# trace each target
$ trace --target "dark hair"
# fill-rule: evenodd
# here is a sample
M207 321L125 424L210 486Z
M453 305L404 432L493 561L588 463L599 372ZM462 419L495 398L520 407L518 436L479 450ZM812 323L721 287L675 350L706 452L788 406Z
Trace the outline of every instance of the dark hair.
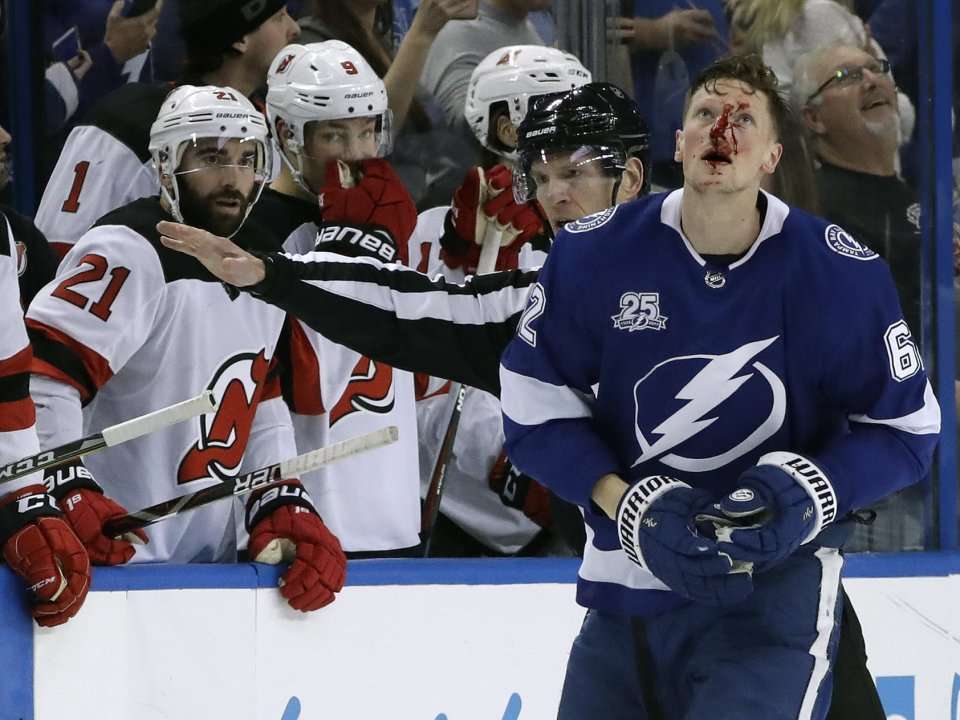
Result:
M782 128L779 140L783 147L783 153L767 187L775 195L788 204L815 215L820 215L820 203L814 167L814 158L804 129L796 114L790 113L786 116L786 123Z
M393 28L393 11L392 1L377 6L373 35L365 28L353 10L351 0L314 0L311 7L311 14L318 19L329 32L332 38L345 42L360 53L380 79L385 77L392 61L392 48L390 52L378 41L378 37L392 38ZM421 104L414 98L411 103L408 113L409 120L417 131L425 131L431 128L429 117Z
M790 121L790 111L786 100L779 90L779 81L774 73L757 54L730 56L717 60L705 68L695 79L686 97L683 113L685 117L694 94L702 87L712 94L720 94L717 89L717 82L721 80L735 80L750 86L756 92L766 96L776 138L779 139Z

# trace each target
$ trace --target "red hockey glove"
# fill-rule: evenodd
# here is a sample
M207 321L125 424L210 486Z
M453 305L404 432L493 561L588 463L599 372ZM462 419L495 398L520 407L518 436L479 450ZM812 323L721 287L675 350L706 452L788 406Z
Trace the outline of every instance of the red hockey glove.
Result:
M542 220L531 203L517 204L512 193L513 177L511 170L503 165L498 165L487 172L488 195L490 199L483 205L483 211L486 216L495 220L498 226L504 228L501 247L518 247L543 233Z
M78 612L83 603L90 586L90 561L85 549L70 527L63 519L54 501L41 485L33 485L10 494L0 500L0 542L5 560L12 570L22 577L33 596L32 614L40 626L50 627L65 623Z
M520 247L542 233L542 221L531 203L517 204L512 195L512 172L504 165L498 165L485 173L480 167L470 168L463 183L454 195L452 207L445 221L444 234L441 240L441 257L448 266L455 268L463 267L467 274L475 274L486 229L490 222L501 233L500 248L495 268L499 270L516 269Z
M520 510L531 520L542 528L549 527L551 520L551 514L549 492L540 484L529 476L517 470L503 452L502 453L494 464L489 477L489 487L497 494L504 505Z
M344 584L346 572L346 558L336 537L327 529L299 481L289 480L253 495L247 506L246 524L250 537L248 547L249 555L257 562L273 564L293 561L281 580L281 594L293 608L304 612L319 609L332 602Z
M398 250L401 262L407 262L407 243L417 225L417 211L414 201L400 179L387 161L382 159L368 159L360 162L360 181L353 185L345 165L337 161L330 161L327 165L324 186L318 196L323 224L339 223L369 230L386 230Z
M118 538L110 538L103 534L103 527L112 519L127 514L127 510L106 496L91 474L78 460L76 463L45 471L44 480L47 490L56 500L73 530L86 548L92 563L96 565L116 565L128 562L136 554L132 543L147 544L148 538L144 531L139 529L129 532Z

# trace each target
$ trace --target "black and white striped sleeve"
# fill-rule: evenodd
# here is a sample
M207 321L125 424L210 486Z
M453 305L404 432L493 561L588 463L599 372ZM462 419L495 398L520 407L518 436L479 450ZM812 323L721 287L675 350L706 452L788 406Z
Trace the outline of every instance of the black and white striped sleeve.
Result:
M329 339L370 357L406 370L443 377L499 395L500 386L498 373L500 357L511 339L538 271L532 270L501 272L468 279L463 285L435 279L401 265L383 263L367 257L350 258L320 251L302 255L264 254L267 273L265 281L248 289L256 296L287 311Z

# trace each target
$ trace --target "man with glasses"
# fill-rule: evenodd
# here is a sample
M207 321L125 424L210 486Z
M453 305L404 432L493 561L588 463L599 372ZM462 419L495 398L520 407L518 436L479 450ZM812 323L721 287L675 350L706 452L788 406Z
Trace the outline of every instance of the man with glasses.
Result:
M797 61L792 103L810 135L819 166L816 172L822 215L845 229L884 258L891 267L908 325L919 329L920 246L919 231L920 210L915 191L898 174L899 113L897 108L896 89L887 60L876 58L858 47L834 45L811 52Z

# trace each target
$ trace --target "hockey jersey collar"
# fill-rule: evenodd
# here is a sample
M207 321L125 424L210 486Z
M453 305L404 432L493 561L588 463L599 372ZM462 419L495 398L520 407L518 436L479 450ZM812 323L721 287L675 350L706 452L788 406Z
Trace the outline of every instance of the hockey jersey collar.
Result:
M766 201L767 206L763 224L756 240L745 255L730 265L728 269L733 269L746 263L754 254L759 246L767 239L780 233L789 213L789 206L778 198L767 192L760 190ZM705 266L706 262L694 248L681 228L681 212L683 192L682 188L670 192L664 200L661 209L661 222L675 230L682 240L693 259L701 266Z

